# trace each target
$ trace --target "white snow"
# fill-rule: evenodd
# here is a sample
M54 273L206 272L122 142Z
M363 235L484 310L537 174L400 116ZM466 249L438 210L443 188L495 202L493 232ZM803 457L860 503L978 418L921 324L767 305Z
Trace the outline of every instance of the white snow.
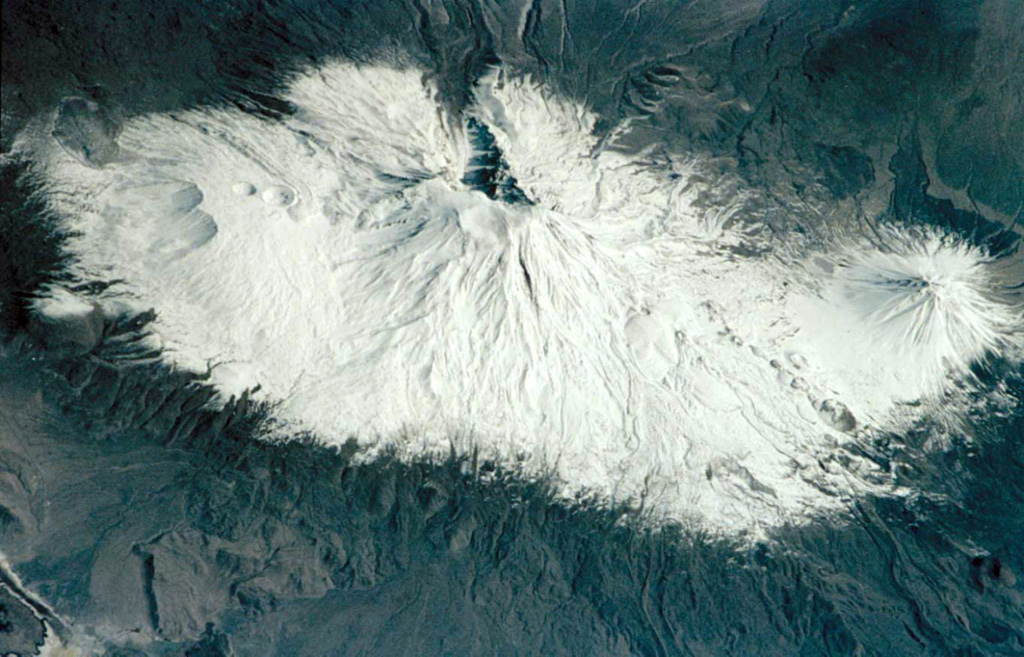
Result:
M941 396L951 374L964 373L988 352L998 352L1009 343L1020 344L1022 327L1021 308L1001 300L988 271L993 261L979 249L931 230L905 231L888 230L884 240L886 249L842 248L832 255L835 264L826 265L821 297L794 297L790 303L795 325L802 327L798 342L803 353L813 361L840 397L856 402L861 414L881 423L896 401L908 402Z
M287 98L300 110L284 123L263 121L234 110L197 110L133 118L119 136L122 152L135 154L102 169L86 169L53 144L40 145L53 205L81 235L72 245L86 276L126 279L134 296L158 309L157 325L170 362L202 371L215 362L213 381L226 396L258 384L263 397L280 402L281 419L334 442L358 435L370 455L390 444L409 456L478 446L486 454L536 473L554 472L568 496L584 488L611 500L644 500L645 508L671 519L694 519L720 531L753 530L841 507L867 483L822 469L818 457L866 426L884 426L899 400L934 397L971 361L1018 338L1019 312L988 293L986 255L938 235L896 254L851 244L814 257L740 257L734 248L748 240L741 222L728 222L744 201L706 211L695 204L704 183L699 160L658 162L605 149L591 134L595 118L588 110L528 80L506 78L497 70L478 86L474 115L489 127L532 206L499 203L461 184L470 149L462 120L442 112L435 89L421 71L334 64L297 78Z
M44 318L53 321L58 321L74 319L84 317L96 312L97 307L93 302L61 286L50 286L32 302L33 309Z

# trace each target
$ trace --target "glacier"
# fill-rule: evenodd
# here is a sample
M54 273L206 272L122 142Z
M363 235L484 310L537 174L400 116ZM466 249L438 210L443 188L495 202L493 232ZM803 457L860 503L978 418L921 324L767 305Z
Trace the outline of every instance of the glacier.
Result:
M208 375L224 403L248 390L273 404L278 424L266 441L308 431L332 445L357 437L365 460L392 449L407 457L473 452L533 476L549 476L566 496L592 495L609 503L638 504L654 518L699 525L725 534L752 533L843 509L861 493L904 494L869 460L859 465L861 477L829 464L837 446L910 425L930 412L956 419L956 390L989 352L1020 359L1021 308L1003 284L1013 278L983 249L937 229L886 228L883 235L841 229L824 239L775 242L763 236L747 206L759 191L738 186L700 154L628 148L612 136L597 138L594 112L530 79L493 67L475 83L469 109L455 114L443 106L431 77L412 66L332 63L296 75L284 98L296 111L274 122L229 107L146 114L129 120L115 137L102 126L74 133L104 135L99 161L41 126L24 132L17 147L35 156L49 203L75 235L69 244L81 279L124 282L83 300L56 286L36 304L39 315L52 318L100 303L110 313L151 306L157 313L152 339L170 365ZM717 185L736 187L724 203L704 201ZM71 99L61 111L85 106Z

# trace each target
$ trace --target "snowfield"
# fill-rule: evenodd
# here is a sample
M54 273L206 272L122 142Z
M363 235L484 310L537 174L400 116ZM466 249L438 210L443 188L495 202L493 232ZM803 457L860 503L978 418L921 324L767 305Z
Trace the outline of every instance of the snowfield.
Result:
M127 302L158 311L155 329L169 363L210 374L225 400L259 385L258 396L277 402L284 434L305 429L332 443L357 436L369 458L390 446L409 456L471 449L532 474L552 474L568 496L585 490L611 502L634 501L659 518L698 522L718 532L752 531L840 509L859 492L885 490L885 477L857 476L829 460L839 444L921 418L987 352L1020 350L1020 308L1001 297L997 264L982 250L932 230L887 229L872 241L852 236L824 246L781 246L756 236L743 209L748 193L713 206L704 201L716 183L700 159L651 150L629 154L594 136L595 115L533 82L495 70L478 83L473 107L464 117L447 114L423 71L337 64L311 71L293 82L287 100L298 110L279 122L228 109L203 109L131 118L116 136L101 128L83 131L103 160L78 157L68 142L23 136L22 148L38 155L50 203L79 235L71 241L80 276L126 283L88 302L59 289L38 304L40 314L72 318L96 302L113 312ZM485 158L471 125L483 125L501 156L500 193L470 183ZM88 108L76 106L79 125L98 124Z

